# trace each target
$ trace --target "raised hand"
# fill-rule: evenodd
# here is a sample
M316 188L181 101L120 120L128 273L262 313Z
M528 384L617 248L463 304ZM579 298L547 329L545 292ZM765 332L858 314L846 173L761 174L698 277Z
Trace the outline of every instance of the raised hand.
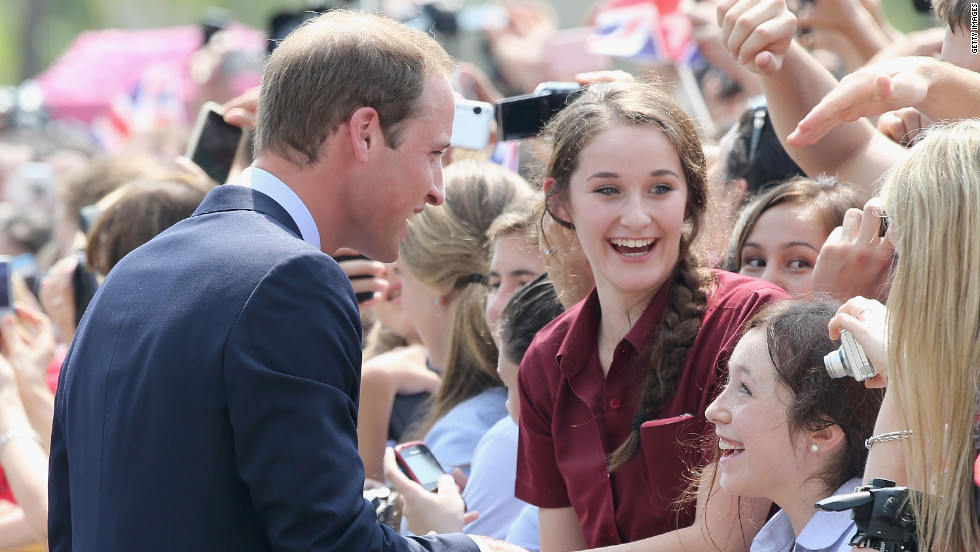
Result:
M783 58L794 38L797 27L797 18L787 7L784 0L723 0L718 3L717 11L718 23L722 30L722 41L737 60L756 73L765 74L773 74L781 69Z

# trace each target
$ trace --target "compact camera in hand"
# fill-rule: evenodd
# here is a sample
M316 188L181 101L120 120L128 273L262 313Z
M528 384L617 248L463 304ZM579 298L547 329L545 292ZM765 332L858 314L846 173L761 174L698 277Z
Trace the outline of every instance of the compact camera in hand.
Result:
M497 101L496 111L500 140L509 140L537 136L550 119L579 95L583 90L577 82L545 82L538 85L533 93L505 98Z
M849 376L860 382L875 376L877 372L871 364L865 352L861 346L855 339L850 331L842 329L840 337L841 345L839 349L826 355L824 359L825 368L832 378L837 378Z
M377 521L396 531L400 531L401 519L402 515L400 497L399 493L386 487L379 487L381 488L367 489L363 491L363 498L370 502L375 511Z
M870 485L860 487L852 494L834 496L817 502L815 506L821 510L838 512L850 509L858 531L850 541L850 545L870 548L884 552L918 552L918 547L915 520L910 499L910 492L907 487L896 487L893 481L876 478L871 480ZM910 491L918 496L917 491Z

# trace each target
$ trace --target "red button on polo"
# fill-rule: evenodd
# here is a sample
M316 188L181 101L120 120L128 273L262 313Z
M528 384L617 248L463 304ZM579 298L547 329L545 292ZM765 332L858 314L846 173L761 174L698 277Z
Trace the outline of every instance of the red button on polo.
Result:
M609 404L611 408L616 409L620 408L621 404L620 400L618 399L612 399Z

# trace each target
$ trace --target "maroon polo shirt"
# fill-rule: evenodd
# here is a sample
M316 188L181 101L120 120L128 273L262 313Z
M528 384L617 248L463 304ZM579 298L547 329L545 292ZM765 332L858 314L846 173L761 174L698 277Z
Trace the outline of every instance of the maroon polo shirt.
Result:
M599 300L595 292L539 332L524 357L519 373L521 405L516 497L543 508L573 507L579 519L586 542L590 548L634 541L691 525L694 521L694 503L678 509L678 501L687 484L690 466L701 466L708 460L701 452L701 437L714 429L703 416L727 370L727 361L742 326L759 308L772 301L789 297L780 287L765 281L718 271L716 286L708 299L702 326L683 367L674 399L641 428L641 452L615 474L608 474L606 459L629 435L644 375L633 364L652 328L657 327L667 304L669 289L666 285L653 297L648 307L616 348L608 374L604 379L596 345L600 316ZM681 420L669 420L690 413L691 417Z

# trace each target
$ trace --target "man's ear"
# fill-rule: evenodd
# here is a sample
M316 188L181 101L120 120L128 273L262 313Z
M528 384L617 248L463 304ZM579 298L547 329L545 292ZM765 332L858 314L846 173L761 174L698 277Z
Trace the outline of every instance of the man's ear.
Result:
M551 194L551 190L557 181L552 177L547 177L543 183L543 190L545 194L546 200L545 206L548 213L557 223L567 228L574 229L565 199L561 194Z
M366 162L371 154L376 148L384 146L383 134L381 130L379 117L377 111L370 107L361 107L354 111L347 124L347 130L350 142L356 159L361 162Z

